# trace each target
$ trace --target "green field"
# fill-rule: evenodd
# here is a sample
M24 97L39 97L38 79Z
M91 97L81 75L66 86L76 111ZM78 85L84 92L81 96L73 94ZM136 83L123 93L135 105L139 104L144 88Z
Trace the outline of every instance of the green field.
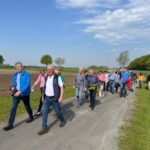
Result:
M0 98L0 122L5 121L7 119L8 119L11 107L11 100L12 100L11 96L3 97L5 96L1 97ZM37 91L31 94L31 105L33 110L36 110L39 104L40 93L41 92ZM66 99L74 96L75 94L75 92L71 85L67 85L69 86L66 86L65 90L64 99ZM17 112L17 116L26 112L26 111L22 102L20 102Z
M119 146L120 146L120 150L150 150L150 91L144 88L148 85L145 85L145 87L141 89L137 89L136 94L136 100L134 104L133 114L131 118L125 124L122 128L121 131L121 135L122 135Z

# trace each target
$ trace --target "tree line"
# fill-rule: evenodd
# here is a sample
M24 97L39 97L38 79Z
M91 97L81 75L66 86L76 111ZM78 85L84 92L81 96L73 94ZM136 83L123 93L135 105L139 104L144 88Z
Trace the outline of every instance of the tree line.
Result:
M150 54L137 58L130 63L128 67L129 69L138 70L150 70Z

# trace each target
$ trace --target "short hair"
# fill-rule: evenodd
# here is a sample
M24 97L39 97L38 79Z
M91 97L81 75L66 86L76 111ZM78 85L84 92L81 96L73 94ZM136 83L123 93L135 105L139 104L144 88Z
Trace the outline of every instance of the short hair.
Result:
M17 65L23 66L23 63L18 61L18 62L15 63L15 67Z
M47 69L50 68L54 69L53 65L49 65L48 64Z

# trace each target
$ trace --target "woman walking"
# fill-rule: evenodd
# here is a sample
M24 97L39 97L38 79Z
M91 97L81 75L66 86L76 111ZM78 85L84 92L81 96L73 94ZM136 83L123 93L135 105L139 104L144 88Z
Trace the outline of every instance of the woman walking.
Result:
M45 74L45 70L41 70L39 75L37 79L34 83L32 87L32 91L34 91L34 89L38 84L40 86L40 90L41 94L40 101L38 109L36 113L37 117L39 115L41 115L41 110L43 105L42 98L43 90L44 86Z
M92 111L93 110L95 106L96 97L96 93L98 85L98 79L97 74L96 76L93 70L91 70L90 69L89 74L86 81L86 85L89 91L90 99L90 105L89 108L90 106Z
M100 85L99 88L99 97L103 97L104 96L105 82L105 78L106 80L105 75L101 70L98 75L99 85Z

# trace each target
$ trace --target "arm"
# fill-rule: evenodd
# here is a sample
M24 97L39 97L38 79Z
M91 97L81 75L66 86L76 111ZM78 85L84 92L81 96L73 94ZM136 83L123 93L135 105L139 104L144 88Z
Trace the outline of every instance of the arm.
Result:
M64 87L62 85L60 88L60 96L58 101L60 102L58 103L62 103L63 99L64 91Z
M25 80L23 84L24 84L20 91L22 93L24 93L27 89L28 88L30 87L30 74L28 73L26 73L25 78Z
M64 91L63 83L60 77L58 77L58 83L60 87L60 96L58 100L60 104L61 102L62 104Z
M41 76L39 75L37 79L34 83L32 87L32 89L34 89L36 85L37 86L40 82Z

